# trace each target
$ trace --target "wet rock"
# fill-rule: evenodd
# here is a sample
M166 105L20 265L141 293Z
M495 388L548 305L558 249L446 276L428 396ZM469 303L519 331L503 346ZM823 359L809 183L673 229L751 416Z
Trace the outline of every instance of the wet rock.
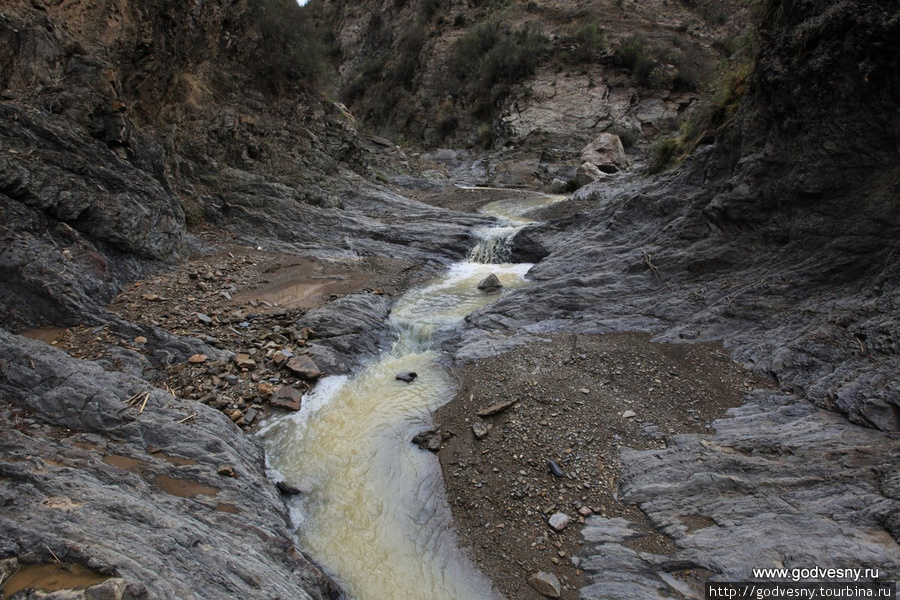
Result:
M492 273L477 284L477 289L478 289L486 293L494 293L498 292L502 289L503 285L495 274Z
M564 530L568 525L570 521L570 517L563 513L557 512L552 515L549 519L548 522L551 528L558 532Z
M561 594L561 585L559 580L554 574L541 571L534 574L528 579L527 584L543 596L551 598L559 598Z
M299 411L301 408L303 394L294 388L289 386L282 386L269 401L271 406L281 409L291 411Z
M307 312L295 325L301 330L305 328L315 331L314 340L309 342L308 348L316 363L329 374L340 374L347 373L367 359L377 355L380 351L380 343L386 337L388 329L387 319L392 303L390 297L371 294L354 294L331 302L320 308Z
M440 429L431 429L419 433L412 438L412 443L418 446L419 448L433 452L437 452L440 450L442 443L442 437Z
M551 474L558 478L564 477L564 473L562 469L556 461L550 460L547 463L548 469Z
M247 409L244 413L244 423L247 425L251 425L255 421L258 416L259 412L255 409L251 407Z
M417 377L417 372L404 372L396 375L395 379L401 381L408 383L412 383Z
M323 376L323 374L315 362L310 357L303 355L299 355L289 359L285 364L285 368L300 377L310 380L316 380Z
M483 439L489 434L489 430L486 424L479 420L473 422L471 427L473 434L477 440Z
M296 487L291 485L284 481L278 481L275 485L279 492L284 495L291 496L301 495L302 492Z

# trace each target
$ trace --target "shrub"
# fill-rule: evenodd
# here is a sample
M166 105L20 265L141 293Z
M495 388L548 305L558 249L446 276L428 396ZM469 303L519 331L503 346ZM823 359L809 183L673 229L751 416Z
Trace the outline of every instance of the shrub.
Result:
M463 35L452 48L447 63L448 70L454 81L449 93L466 97L472 104L474 113L479 116L491 115L495 105L509 93L511 86L532 74L547 51L547 40L535 25L527 24L515 31L494 18L472 28Z
M288 84L299 84L314 87L320 83L323 77L330 69L327 47L322 34L315 26L311 9L300 7L295 0L251 0L250 12L253 22L259 27L261 39L256 51L252 56L254 71L259 79L268 87L280 91Z
M572 59L577 63L584 63L597 61L598 55L607 49L607 42L605 33L594 23L590 23L581 25L572 37L572 41L574 48L571 53Z
M722 62L707 90L707 97L692 113L682 125L677 135L659 139L654 146L650 168L651 172L657 172L682 161L705 139L710 139L730 121L736 112L745 90L746 84L753 67L753 62L745 56L736 61L726 60Z

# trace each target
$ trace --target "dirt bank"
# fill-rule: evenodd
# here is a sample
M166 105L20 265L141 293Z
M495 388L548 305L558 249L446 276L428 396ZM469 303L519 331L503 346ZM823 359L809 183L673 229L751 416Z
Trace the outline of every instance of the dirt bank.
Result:
M720 343L660 344L641 334L579 335L553 335L544 342L526 345L506 354L469 363L460 369L461 387L455 399L437 411L435 421L442 430L453 434L439 453L448 495L461 540L479 566L509 599L541 598L525 581L536 571L555 573L563 584L562 598L575 599L583 583L577 557L582 543L580 532L585 515L620 516L647 523L639 509L619 502L616 483L620 473L619 450L623 447L642 449L664 448L674 434L710 432L712 422L729 408L740 405L745 391L762 384L732 361ZM635 550L670 553L671 541L647 527L647 534L633 542ZM556 533L548 524L549 517L560 511L571 519L566 529ZM479 417L487 408L515 400L512 406L492 416ZM489 431L482 440L473 435L473 423L484 424ZM675 574L703 581L707 574L686 571ZM555 477L547 463L553 460L564 475Z

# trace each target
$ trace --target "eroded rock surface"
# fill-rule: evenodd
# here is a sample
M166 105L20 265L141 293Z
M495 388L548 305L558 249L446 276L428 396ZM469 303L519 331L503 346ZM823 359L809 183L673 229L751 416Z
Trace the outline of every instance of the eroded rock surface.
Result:
M7 425L0 433L3 511L0 515L0 547L23 562L51 562L55 559L87 565L91 569L124 578L132 598L337 598L336 587L294 549L289 519L277 488L267 480L262 448L217 410L170 396L136 377L104 370L92 362L76 360L40 342L26 340L0 330L0 374L1 410ZM218 474L223 463L232 466L233 478ZM134 396L149 391L145 402Z

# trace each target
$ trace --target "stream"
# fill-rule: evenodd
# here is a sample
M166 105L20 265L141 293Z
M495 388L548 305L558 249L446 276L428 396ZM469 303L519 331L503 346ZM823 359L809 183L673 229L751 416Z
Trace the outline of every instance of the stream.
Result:
M353 600L492 600L502 598L459 549L437 457L411 444L412 436L430 426L430 413L455 397L456 382L433 345L434 333L459 323L467 314L528 283L524 276L532 265L506 263L511 236L528 223L527 212L560 200L562 196L535 196L529 199L501 200L483 206L481 212L498 218L497 225L476 230L479 241L465 261L453 264L447 272L407 291L395 304L389 318L394 343L373 362L354 375L325 377L305 398L300 412L270 420L260 432L271 468L303 493L290 504L300 547L340 583ZM477 289L478 283L493 272L503 284L501 294L487 294ZM411 385L395 379L397 374L412 371L419 375Z

